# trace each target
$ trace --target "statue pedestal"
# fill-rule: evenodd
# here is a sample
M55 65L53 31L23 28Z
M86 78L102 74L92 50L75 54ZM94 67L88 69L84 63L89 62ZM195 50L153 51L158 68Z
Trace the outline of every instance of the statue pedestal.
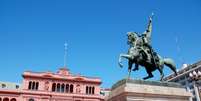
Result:
M176 83L165 82L153 81L136 80L128 79L124 79L119 81L115 84L114 84L110 93L109 96L106 97L106 101L189 101L189 98L192 96L190 92L188 92L180 85Z

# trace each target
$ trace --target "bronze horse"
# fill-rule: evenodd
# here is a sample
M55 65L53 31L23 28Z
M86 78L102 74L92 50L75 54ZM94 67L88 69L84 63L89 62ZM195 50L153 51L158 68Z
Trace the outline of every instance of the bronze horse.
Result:
M137 34L138 33L133 32L129 32L128 37L128 42L130 45L130 47L127 54L120 54L119 59L119 63L120 67L123 67L122 60L122 58L124 58L128 59L128 77L130 77L130 72L131 74L132 69L132 65L135 64L135 68L133 70L134 71L138 70L138 67L139 65L145 67L146 71L148 75L149 76L142 78L145 80L153 77L153 76L152 72L156 70L158 70L160 73L160 81L162 81L164 76L163 69L164 65L168 66L177 76L176 67L174 61L170 58L163 58L159 55L156 52L155 55L158 56L158 60L157 65L152 60L151 62L151 58L153 58L154 57L148 58L150 59L144 59L142 52L141 54L138 48L136 48L136 44L135 44L137 39L139 38Z

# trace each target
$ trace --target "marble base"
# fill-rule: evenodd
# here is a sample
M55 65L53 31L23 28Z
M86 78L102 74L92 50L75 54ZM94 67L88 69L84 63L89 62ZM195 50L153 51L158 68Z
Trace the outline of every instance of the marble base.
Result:
M124 79L119 81L115 84L114 84L110 93L109 96L106 97L106 101L189 101L189 99L192 95L191 93L187 92L185 88L180 85L176 83L164 82L152 81L136 80L128 79Z

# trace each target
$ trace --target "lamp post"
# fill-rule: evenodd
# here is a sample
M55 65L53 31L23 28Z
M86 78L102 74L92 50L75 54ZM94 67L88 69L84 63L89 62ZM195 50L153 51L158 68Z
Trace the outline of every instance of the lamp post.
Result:
M193 81L193 85L195 93L195 94L197 101L200 101L200 95L199 92L200 94L199 89L197 85L197 83L200 79L201 81L201 73L199 70L198 72L194 71L191 73L189 73L189 76L192 81Z

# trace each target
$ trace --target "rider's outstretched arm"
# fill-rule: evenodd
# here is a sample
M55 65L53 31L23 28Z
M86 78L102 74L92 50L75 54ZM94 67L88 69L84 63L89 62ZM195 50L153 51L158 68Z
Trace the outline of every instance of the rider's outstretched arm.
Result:
M148 26L146 30L143 34L143 36L144 36L150 40L148 41L150 41L152 29L152 24L153 12L152 14L149 18L149 21Z
M145 35L149 37L151 36L152 28L152 19L154 14L152 13L153 14L149 17L149 21L148 26L146 30L143 34L147 34Z

